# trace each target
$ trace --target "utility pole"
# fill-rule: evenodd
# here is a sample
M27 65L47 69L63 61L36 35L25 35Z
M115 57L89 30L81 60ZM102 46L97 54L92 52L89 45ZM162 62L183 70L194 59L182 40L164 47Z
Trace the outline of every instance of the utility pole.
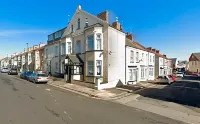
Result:
M28 66L28 58L29 60L28 55L28 43L26 43L27 47L27 61L26 70L29 71ZM25 58L26 60L26 57Z

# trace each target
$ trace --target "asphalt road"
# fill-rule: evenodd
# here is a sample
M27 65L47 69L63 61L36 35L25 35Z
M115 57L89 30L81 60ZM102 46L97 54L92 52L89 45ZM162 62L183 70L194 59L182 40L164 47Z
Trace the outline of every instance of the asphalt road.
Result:
M144 97L156 99L165 101L172 102L184 105L188 107L195 108L199 113L200 111L200 82L196 77L192 76L187 76L170 85L163 85L163 87L162 88L154 87L147 88L137 93Z
M91 98L73 93L68 91L52 87L46 84L35 84L25 81L19 79L15 77L4 74L0 74L0 124L178 124L182 123L162 116L147 112L138 110L130 107L107 101L96 99Z

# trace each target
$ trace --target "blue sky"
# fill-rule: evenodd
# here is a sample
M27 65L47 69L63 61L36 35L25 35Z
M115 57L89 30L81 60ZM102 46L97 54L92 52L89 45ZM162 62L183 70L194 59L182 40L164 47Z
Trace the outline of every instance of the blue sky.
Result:
M64 0L16 0L11 0L7 1L1 1L0 8L0 57L4 57L8 54L15 52L21 52L26 46L27 41L30 46L44 42L46 43L47 39L47 35L66 26L68 21L68 13L70 17L74 14L76 7L80 4L84 10L92 14L97 15L100 11L109 10L110 22L114 21L116 16L119 17L119 20L122 24L124 31L128 32L132 32L135 40L147 47L149 46L158 49L169 57L176 57L182 60L184 59L188 59L192 52L200 52L200 0L129 0L123 1L109 0L101 0L101 2L95 2L83 0L74 0L69 3L68 1Z

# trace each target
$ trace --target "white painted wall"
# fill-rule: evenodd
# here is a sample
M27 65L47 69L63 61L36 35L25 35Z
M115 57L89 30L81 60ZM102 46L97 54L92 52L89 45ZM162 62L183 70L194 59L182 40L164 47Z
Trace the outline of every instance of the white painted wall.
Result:
M119 84L125 84L125 34L111 27L108 27L108 52L109 50L108 57L108 82L107 86L109 87L113 87L117 86L120 81L121 83Z
M135 84L140 81L147 81L149 77L148 74L149 74L148 69L148 60L149 62L148 57L149 59L148 54L148 52L143 50L138 49L131 47L127 46L126 49L126 83L131 84ZM136 77L137 75L136 79L138 80L134 81L130 81L129 76L129 69L135 69L137 70L136 74L137 72ZM132 50L134 53L134 60L135 61L131 62L131 57L130 59L131 53ZM139 57L138 59L143 61L137 62L136 59L136 54L138 51ZM141 68L144 68L144 78L142 78L141 73ZM142 56L143 54L143 58Z

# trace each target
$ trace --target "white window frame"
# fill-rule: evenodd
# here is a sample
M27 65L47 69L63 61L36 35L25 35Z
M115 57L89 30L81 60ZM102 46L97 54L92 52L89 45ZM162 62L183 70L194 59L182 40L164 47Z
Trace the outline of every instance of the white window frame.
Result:
M102 60L96 60L96 65L97 71L97 75L102 75Z
M139 62L139 52L136 52L136 62Z
M102 50L102 34L101 33L97 33L96 35L96 39L97 47L96 46L97 50ZM101 35L100 36L100 37L97 36Z
M68 48L68 54L71 54L72 44L71 42L67 42Z
M144 79L145 77L145 68L143 67L141 67L141 78Z
M132 49L130 52L130 63L134 63L134 51Z

